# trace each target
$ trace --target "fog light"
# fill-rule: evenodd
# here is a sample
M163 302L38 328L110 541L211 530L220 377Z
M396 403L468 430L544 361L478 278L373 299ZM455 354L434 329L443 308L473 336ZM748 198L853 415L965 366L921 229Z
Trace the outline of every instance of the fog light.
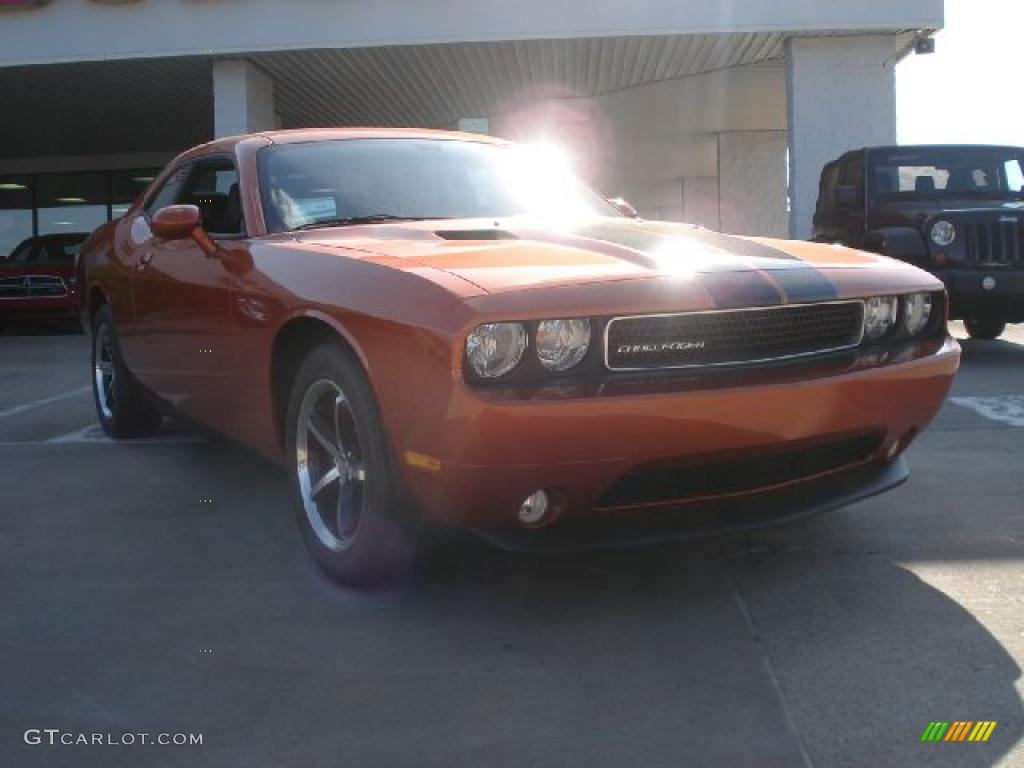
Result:
M549 508L549 497L545 490L538 490L526 498L519 510L519 518L522 523L526 525L535 525L541 522L547 513Z

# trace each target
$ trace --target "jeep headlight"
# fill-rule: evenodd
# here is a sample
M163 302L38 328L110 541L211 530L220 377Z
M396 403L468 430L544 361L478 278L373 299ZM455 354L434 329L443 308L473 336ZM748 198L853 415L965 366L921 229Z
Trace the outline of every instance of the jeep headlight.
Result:
M931 316L932 306L932 298L930 293L917 293L904 296L903 324L907 332L912 336L921 333L927 326Z
M467 337L465 346L466 358L476 375L484 379L491 379L500 377L514 369L521 360L527 345L527 330L521 323L493 323L480 325Z
M894 296L882 296L865 299L864 334L865 339L871 341L879 339L886 335L894 326L897 318L898 306L898 299Z
M934 244L941 247L948 247L956 240L956 228L952 223L946 220L939 220L932 225L931 232L931 239Z
M543 320L537 325L536 338L536 353L542 366L549 371L558 372L569 370L578 364L585 357L590 341L590 323L588 319Z

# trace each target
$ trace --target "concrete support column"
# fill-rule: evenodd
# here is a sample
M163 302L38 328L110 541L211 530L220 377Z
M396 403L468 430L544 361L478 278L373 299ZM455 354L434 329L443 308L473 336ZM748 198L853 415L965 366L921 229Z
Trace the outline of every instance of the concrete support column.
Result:
M719 202L719 229L727 234L785 237L789 228L787 204L786 160L787 134L784 130L722 132L718 136Z
M895 68L898 40L891 36L850 36L846 37L789 38L786 48L790 163L791 235L803 239L810 237L820 175L823 165L848 150L862 146L896 143Z
M249 61L240 60L217 60L213 64L214 108L214 125L215 137L220 137L279 128L280 122L274 108L273 81Z

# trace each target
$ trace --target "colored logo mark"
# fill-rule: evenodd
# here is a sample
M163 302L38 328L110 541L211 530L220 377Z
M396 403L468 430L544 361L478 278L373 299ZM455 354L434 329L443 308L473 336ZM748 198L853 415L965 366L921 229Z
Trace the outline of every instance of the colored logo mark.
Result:
M968 741L975 742L988 741L998 721L931 721L921 737L921 742L933 742L937 741L958 742Z

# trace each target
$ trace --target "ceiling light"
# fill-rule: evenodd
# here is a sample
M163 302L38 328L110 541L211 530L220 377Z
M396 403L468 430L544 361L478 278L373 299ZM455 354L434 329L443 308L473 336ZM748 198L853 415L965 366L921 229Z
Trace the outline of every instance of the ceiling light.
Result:
M77 197L60 197L55 200L61 203L75 204L87 202L85 198Z
M27 189L26 185L15 183L0 183L0 191L22 191Z

